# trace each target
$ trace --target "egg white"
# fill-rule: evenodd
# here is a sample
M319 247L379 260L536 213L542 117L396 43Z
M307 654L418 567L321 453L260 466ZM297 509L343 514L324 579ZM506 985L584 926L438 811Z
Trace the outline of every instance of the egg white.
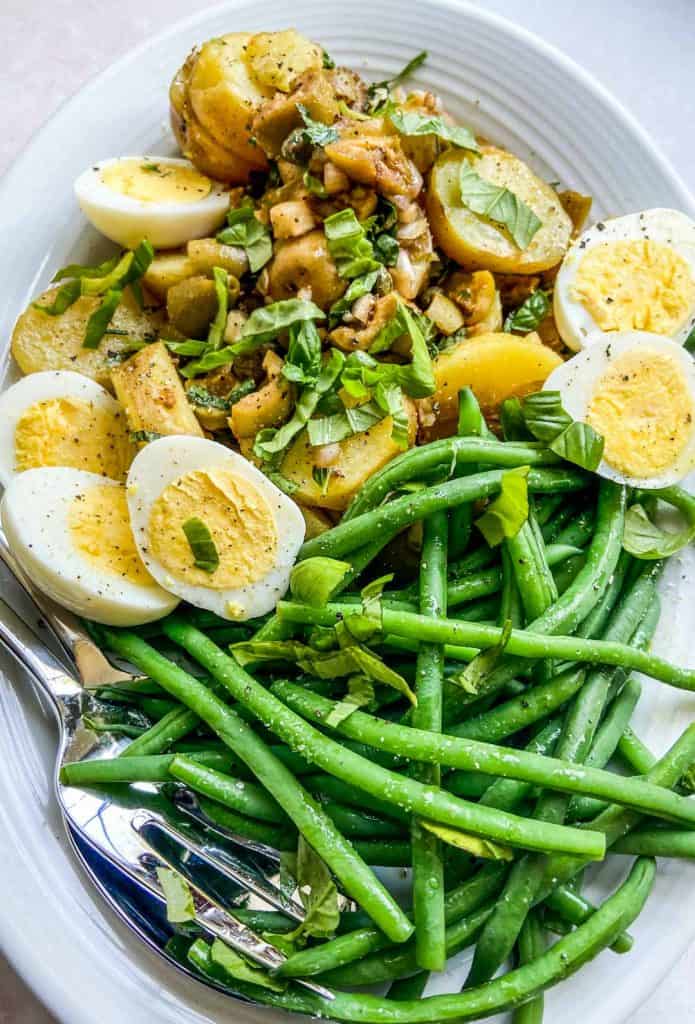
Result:
M143 448L133 461L126 481L127 496L134 536L143 561L151 574L159 583L192 605L212 611L225 618L244 619L257 617L273 610L288 588L290 573L304 538L305 521L297 505L244 457L213 441L181 435L158 438ZM272 512L277 536L277 548L273 568L260 579L243 587L221 590L188 584L173 578L148 549L148 526L153 506L165 488L188 472L228 465L237 476L246 480L263 495ZM201 508L200 515L204 520L205 512Z
M202 238L213 234L224 220L229 207L229 194L223 185L211 180L212 189L208 195L194 202L153 202L136 199L113 190L101 179L101 172L108 166L135 159L145 162L154 161L160 166L194 168L190 161L181 158L144 156L140 157L121 157L103 161L84 171L75 181L75 193L81 209L95 228L108 238L126 248L133 249L146 237L155 248L175 248L192 239Z
M670 247L685 260L695 279L695 222L679 211L665 208L656 208L598 222L587 230L575 241L563 260L554 284L553 313L560 336L567 346L575 351L579 351L590 343L590 339L596 340L599 326L584 305L572 297L571 292L580 263L589 250L597 245L614 242L650 240ZM682 345L695 324L695 306L693 306L678 329L671 337ZM614 332L606 332L610 338Z
M683 347L672 340L649 332L631 331L612 334L597 332L589 338L585 348L551 372L544 385L545 391L559 391L564 409L574 420L586 422L588 410L598 382L615 358L635 348L650 348L678 361L684 373L691 396L695 396L695 361ZM693 422L688 443L671 467L651 477L634 477L621 473L603 459L596 471L601 476L630 486L651 489L669 486L683 479L695 466L695 424Z
M13 478L4 494L0 508L2 524L10 549L25 572L39 588L55 601L76 614L107 625L132 626L156 620L171 612L178 603L178 598L154 584L146 586L101 571L72 545L68 518L75 498L94 486L103 485L123 488L123 484L92 473L65 467L29 469Z
M118 402L100 385L90 378L72 371L42 371L27 375L9 388L0 395L0 483L4 488L18 472L15 467L15 432L19 421L28 408L40 402L60 398L71 398L104 410L114 416L121 410Z

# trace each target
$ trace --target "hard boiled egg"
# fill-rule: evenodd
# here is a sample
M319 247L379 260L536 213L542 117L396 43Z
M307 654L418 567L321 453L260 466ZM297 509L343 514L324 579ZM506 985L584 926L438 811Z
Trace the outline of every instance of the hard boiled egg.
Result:
M248 619L271 611L286 591L291 570L304 537L305 522L297 506L246 459L217 442L181 435L160 438L147 445L134 459L127 478L127 498L135 540L143 560L151 574L164 587L197 607L208 609L228 619ZM190 538L193 532L207 539L207 564Z
M564 408L573 419L588 423L605 438L604 458L597 471L600 475L635 487L652 488L668 486L683 478L695 467L695 367L690 353L673 341L648 332L631 331L608 336L602 334L589 338L585 349L554 370L545 382L544 389L559 391Z
M94 227L107 237L125 248L135 248L144 237L156 248L174 248L190 240L212 235L223 222L229 207L229 196L222 185L199 172L187 159L155 156L134 156L106 160L86 170L75 182L75 192L81 208Z
M124 485L103 476L67 467L28 469L14 478L5 492L0 509L2 524L10 548L25 572L40 589L60 604L77 614L107 625L130 626L157 620L172 611L179 599L161 588L147 571L138 553L130 526Z
M580 351L597 330L610 334L628 331L646 331L683 343L695 323L695 223L683 213L669 209L652 209L597 223L581 235L564 258L555 282L554 295L554 315L561 338L572 349Z
M123 481L136 450L130 441L124 414L118 402L102 387L90 378L71 371L45 371L27 375L0 395L0 483L5 487L17 472L40 467L57 466L71 467Z

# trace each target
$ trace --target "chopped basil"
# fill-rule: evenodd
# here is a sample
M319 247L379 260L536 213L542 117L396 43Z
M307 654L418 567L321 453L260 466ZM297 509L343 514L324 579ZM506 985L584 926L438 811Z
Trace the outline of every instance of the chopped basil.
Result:
M303 173L303 182L309 193L318 197L319 198L327 198L327 193L323 183L320 179L314 176L307 170Z
M322 352L322 343L316 327L313 321L307 320L291 326L289 330L290 339L287 353L282 370L283 376L292 382L303 385L315 385L321 372Z
M106 292L99 306L90 316L87 322L83 344L83 348L90 349L97 349L122 298L122 290L117 287Z
M50 305L45 306L35 302L33 304L34 308L50 316L58 316L63 314L81 295L81 281L77 279L68 282L59 288L53 301Z
M333 304L329 311L329 327L334 327L351 308L355 301L365 295L371 293L377 281L379 274L378 269L369 273L353 279L342 297Z
M436 391L436 383L427 343L420 321L404 304L400 303L398 309L397 322L390 330L395 331L399 325L401 334L408 334L411 342L411 363L404 365L377 362L370 354L362 352L352 353L346 362L346 367L340 382L353 397L364 397L370 389L380 383L384 385L393 384L401 388L406 395L417 398L426 397Z
M216 350L203 351L200 357L190 362L178 370L183 377L188 379L205 374L221 367L228 365L233 361L235 354L231 346L226 346Z
M322 65L323 69L330 70L335 69L335 62L325 50L324 50L322 54Z
M377 405L375 401L370 401L354 408L346 408L341 412L321 418L310 420L307 426L309 441L312 446L317 447L340 442L354 435L368 430L377 423L384 419L387 413Z
M302 130L303 137L314 146L323 147L339 139L339 132L337 128L315 120L310 115L306 107L302 104L297 104L297 108L304 123L304 127Z
M505 441L526 441L531 440L532 436L526 424L522 410L521 403L518 398L514 397L503 400L500 410L500 416L503 435Z
M287 987L287 983L272 977L265 969L253 964L219 939L215 938L212 943L209 954L212 963L223 970L230 978L281 993Z
M322 467L314 466L312 469L312 479L320 489L322 495L326 495L332 474L332 471L330 467Z
M695 353L695 328L694 326L684 341L684 348L692 354Z
M145 430L130 431L130 439L134 444L149 443L162 437L163 435L157 432Z
M395 107L388 111L388 118L400 134L408 136L434 135L457 147L479 153L479 146L473 133L465 126L450 125L440 117L408 111Z
M504 332L510 332L527 333L535 330L550 311L550 300L547 292L539 288L534 291L520 306L506 317L504 325Z
M249 201L242 205L229 211L227 215L227 227L221 230L216 237L217 241L223 244L238 246L245 250L251 273L257 273L271 259L273 252L272 239L268 228L256 217L253 206Z
M193 554L195 567L211 575L219 567L219 555L209 529L202 519L195 517L191 517L182 524L182 528Z
M329 728L335 728L355 711L370 704L374 699L374 685L365 675L355 675L348 678L348 691L346 695L340 702L336 703L326 716L325 723Z
M290 589L294 599L315 607L324 607L336 589L351 570L351 563L320 556L316 556L297 563L292 570L290 576Z
M244 397L257 389L254 379L249 379L242 382L225 396L215 395L202 385L196 384L192 385L186 392L187 399L195 405L204 408L226 411Z
M373 83L368 87L367 94L369 101L370 112L376 113L388 103L390 90L408 77L424 63L428 56L428 51L421 51L399 72L392 78Z
M542 224L532 209L510 190L505 187L496 185L481 177L473 168L470 163L464 161L460 174L460 191L463 204L474 213L484 216L506 228L519 249L526 249Z
M156 867L156 875L166 900L166 908L167 920L173 924L179 924L195 919L195 910L192 893L185 879L176 872L168 868Z
M552 441L573 422L571 417L563 408L559 391L544 390L527 396L521 400L520 407L527 428L536 439L545 442Z
M500 493L488 506L484 512L475 522L490 547L498 546L505 538L513 538L527 520L529 511L527 481L529 466L522 466L507 471L502 475Z
M602 459L604 447L604 438L595 431L589 424L575 421L568 426L549 443L548 447L563 458L587 470L596 471Z
M378 269L380 264L374 257L373 247L367 236L365 228L358 220L352 208L346 208L327 217L323 224L329 252L335 262L340 276L349 279L361 276Z
M192 339L188 339L180 341L163 339L166 346L174 354L186 357L196 357L202 355L206 350L207 346L207 342Z
M262 344L277 339L279 335L293 325L304 321L325 319L325 314L316 304L308 300L298 299L286 299L261 307L253 311L243 326L239 340L229 348L236 355L241 355L252 351Z
M636 558L647 560L667 558L691 544L695 539L695 508L691 495L677 487L672 487L656 493L681 511L686 519L686 527L674 532L666 531L651 520L642 504L634 504L627 510L622 547Z
M54 275L52 279L52 283L56 283L62 280L88 278L99 278L104 277L110 273L117 265L121 258L120 253L95 266L75 264L69 265L58 270Z
M480 693L488 677L497 665L508 643L512 629L512 622L508 618L504 623L499 643L481 652L475 656L462 672L451 677L451 682L459 686L472 696Z

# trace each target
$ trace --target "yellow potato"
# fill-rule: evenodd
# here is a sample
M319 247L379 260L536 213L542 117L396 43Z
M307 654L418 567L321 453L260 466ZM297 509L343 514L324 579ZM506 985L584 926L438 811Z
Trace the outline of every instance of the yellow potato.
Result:
M323 50L316 44L311 42L292 28L284 31L256 34L250 40L245 50L246 61L252 76L262 87L289 92L296 78L306 71L322 69L323 59Z
M109 329L126 332L126 336L108 335L103 338L98 348L93 350L83 347L86 325L90 315L100 306L101 298L82 296L60 316L51 316L36 309L32 303L17 320L12 334L11 351L21 371L26 374L47 370L72 370L92 378L111 390L110 371L115 357L135 340L140 340L153 333L153 320L141 311L128 289L114 314ZM59 289L51 288L34 300L41 305L50 305Z
M418 402L422 438L427 441L452 435L456 430L458 407L458 392L467 385L473 390L484 414L494 419L502 401L513 396L522 396L540 389L550 372L563 361L558 354L540 343L536 334L530 334L523 338L504 333L488 333L462 342L438 355L433 363L437 389L433 395Z
M568 248L573 226L555 191L533 173L524 162L506 151L489 146L483 148L482 155L476 159L460 150L452 149L442 154L432 169L427 194L427 210L435 243L452 259L469 269L485 269L501 273L532 274L556 265L563 257ZM459 182L462 165L470 160L478 176L495 185L507 188L534 211L542 224L526 249L520 250L504 227L466 208L462 203Z
M339 443L340 455L330 467L332 471L325 495L314 480L312 474L318 449L311 447L306 430L301 433L291 445L281 465L281 474L298 487L292 496L303 505L336 510L344 510L357 490L364 484L365 480L402 451L391 438L392 418L387 417L368 430L353 436ZM406 399L410 425L409 444L414 443L417 423L414 403Z
M310 540L329 530L333 524L326 514L318 509L298 505L305 522L305 540Z
M310 298L323 309L328 308L343 295L347 287L347 281L339 276L336 266L328 251L324 230L320 228L296 238L290 239L275 245L274 256L268 267L269 281L269 292L274 300L293 299L301 289L310 289Z
M183 250L165 250L158 252L145 273L143 280L144 284L152 294L162 302L166 302L166 295L170 287L194 275L197 271L192 261Z

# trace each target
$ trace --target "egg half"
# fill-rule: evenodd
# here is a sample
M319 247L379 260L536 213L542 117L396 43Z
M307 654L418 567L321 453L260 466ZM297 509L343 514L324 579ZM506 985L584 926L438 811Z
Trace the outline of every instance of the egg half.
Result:
M45 371L27 375L0 395L0 483L5 487L18 472L41 467L66 466L124 481L135 450L131 442L124 414L118 402L102 387L90 378L71 371Z
M180 435L159 438L142 449L133 461L127 479L127 496L134 536L142 558L150 573L162 586L192 604L231 619L245 619L271 612L288 587L290 572L304 538L305 522L297 506L246 459L215 441ZM219 562L212 572L195 565L196 557L183 526L193 520L201 521L213 542Z
M51 598L78 615L107 625L130 626L157 620L172 611L179 599L161 588L147 571L138 553L130 526L124 485L99 475L66 467L29 469L13 478L4 494L0 508L2 524L11 551L32 581Z
M147 238L155 248L174 248L190 240L212 235L223 222L229 207L229 195L224 186L202 174L186 159L160 156L130 156L103 161L85 171L75 182L75 192L81 209L95 228L108 238L126 248L134 249L142 239Z
M673 341L651 333L632 331L611 336L601 335L590 339L586 348L553 371L544 384L545 390L559 390L564 408L573 419L588 423L605 439L603 459L597 471L602 476L633 486L647 489L668 486L682 479L695 467L695 365L688 351Z
M695 223L683 213L669 209L652 209L597 223L580 236L563 260L554 285L554 314L559 333L567 346L576 351L585 347L598 330L610 334L628 331L645 331L683 343L695 324Z

